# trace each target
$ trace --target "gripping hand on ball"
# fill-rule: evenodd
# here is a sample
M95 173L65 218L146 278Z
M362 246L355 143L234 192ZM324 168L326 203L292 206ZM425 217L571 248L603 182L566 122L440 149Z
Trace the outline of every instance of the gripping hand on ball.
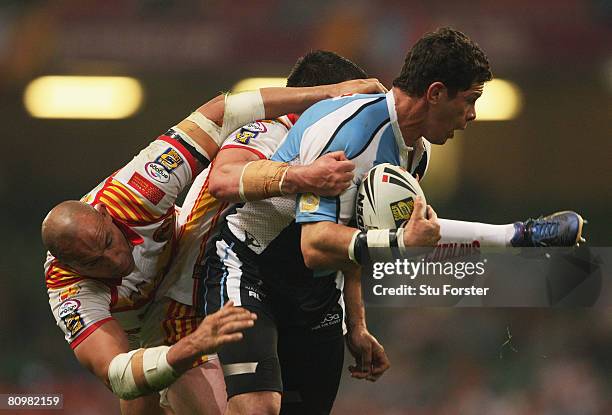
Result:
M440 226L437 219L437 215L430 205L426 205L422 197L415 196L413 211L409 220L404 226L404 245L407 247L424 247L435 246L441 238L440 230Z

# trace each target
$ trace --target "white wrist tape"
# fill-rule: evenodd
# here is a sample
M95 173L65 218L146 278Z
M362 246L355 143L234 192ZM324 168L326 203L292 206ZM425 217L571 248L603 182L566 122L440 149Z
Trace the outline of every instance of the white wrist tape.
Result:
M348 246L348 253L349 259L355 263L355 264L360 265L356 258L355 253L355 242L357 237L360 233L360 231L356 230L353 235Z
M155 348L140 349L117 355L111 362L109 366L108 375L109 382L112 390L116 395L122 399L132 399L149 393L154 391L158 391L168 386L178 378L178 374L174 370L168 363L166 357L169 347L167 346L153 347Z
M403 226L396 230L396 236L398 244L399 252L403 255L406 251L406 247L404 243L404 235L403 237L405 230Z
M236 94L227 94L225 101L224 114L223 123L220 134L221 143L231 133L244 125L257 120L265 118L265 109L262 96L259 90L249 91Z
M367 244L368 248L387 248L390 246L389 241L389 229L383 229L381 230L369 230L367 233Z

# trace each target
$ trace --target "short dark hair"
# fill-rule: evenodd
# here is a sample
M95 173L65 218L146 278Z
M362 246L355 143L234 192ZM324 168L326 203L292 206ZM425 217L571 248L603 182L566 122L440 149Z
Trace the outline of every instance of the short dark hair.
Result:
M469 89L473 83L483 83L492 79L489 63L485 54L478 45L461 32L448 27L444 27L430 33L425 34L412 48L406 57L404 65L400 74L393 82L393 86L397 87L409 95L418 97L422 96L430 85L437 81L444 83L448 90L451 97L459 91L463 91Z
M332 84L354 79L363 79L367 78L366 72L361 68L351 61L333 52L327 51L318 50L310 52L298 59L291 71L287 79L287 87L303 87Z

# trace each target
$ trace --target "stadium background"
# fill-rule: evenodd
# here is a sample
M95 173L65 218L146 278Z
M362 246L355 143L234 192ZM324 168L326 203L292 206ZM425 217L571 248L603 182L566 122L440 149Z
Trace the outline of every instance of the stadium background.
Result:
M316 48L333 50L354 60L388 86L401 67L407 49L423 32L449 24L473 37L489 55L495 76L510 80L520 88L524 107L513 120L476 122L447 146L433 149L434 172L422 187L441 217L501 223L562 209L576 209L591 220L586 232L591 245L610 246L612 131L612 3L606 0L548 0L450 1L376 0L286 2L278 0L241 1L165 0L73 0L47 1L5 0L0 3L0 114L4 139L0 188L1 222L0 309L0 392L63 392L66 413L101 414L117 410L116 400L97 380L78 365L49 312L42 274L43 249L39 237L39 225L46 212L61 200L77 198L126 161L145 144L203 102L243 78L253 76L284 76L299 55ZM387 348L393 367L377 384L363 384L344 376L334 414L591 414L612 414L612 313L608 310L580 309L368 309L370 328ZM32 78L47 75L127 75L139 79L145 91L144 103L134 116L120 120L54 120L32 118L23 107L23 91ZM505 344L509 328L514 347Z

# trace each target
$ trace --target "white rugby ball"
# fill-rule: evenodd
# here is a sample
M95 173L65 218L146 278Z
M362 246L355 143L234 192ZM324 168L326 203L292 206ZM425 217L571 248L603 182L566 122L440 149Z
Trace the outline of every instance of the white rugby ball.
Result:
M371 229L396 229L409 219L412 213L415 196L421 196L425 200L424 194L417 180L408 171L389 163L384 163L371 168L359 186L356 202L356 217L358 228L363 231Z

